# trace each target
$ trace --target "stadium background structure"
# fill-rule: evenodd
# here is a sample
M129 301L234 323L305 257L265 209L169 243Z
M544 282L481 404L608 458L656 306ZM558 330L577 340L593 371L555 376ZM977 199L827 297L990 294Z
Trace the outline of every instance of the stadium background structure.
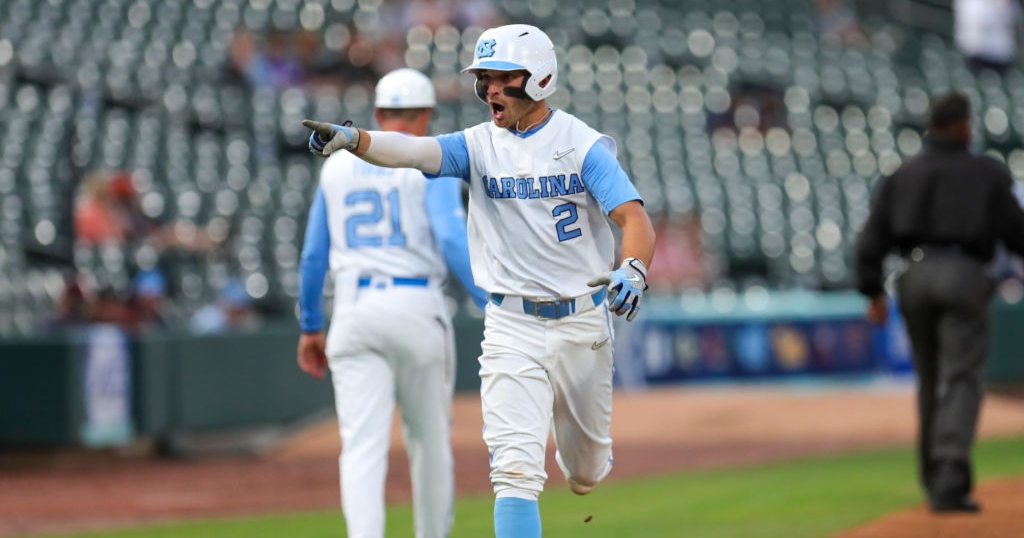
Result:
M293 314L302 223L314 188L317 162L305 156L302 117L347 118L370 125L370 88L352 83L341 92L254 88L225 83L223 73L236 27L256 32L306 30L336 50L353 31L371 32L385 21L387 3L338 0L196 0L189 2L94 0L43 3L13 0L0 4L0 107L3 123L0 144L0 336L30 335L60 297L63 270L73 268L95 287L126 285L135 272L158 264L168 270L170 318L181 320L212 299L226 280L239 275L261 310L287 318ZM1024 178L1024 73L1016 66L1003 77L971 74L951 40L949 2L857 2L866 45L838 46L820 38L811 2L754 0L698 1L614 0L604 3L503 0L493 4L503 17L547 27L559 51L561 83L550 104L567 110L619 140L621 162L659 220L698 214L704 251L716 269L715 277L698 290L850 289L852 240L865 215L873 180L920 150L929 97L953 87L964 89L976 107L975 135L980 148L1005 161L1018 179ZM148 245L73 247L67 209L83 173L100 168L130 170L144 211L151 217L182 220L228 233L225 244L210 255L156 252ZM432 126L438 132L486 120L486 110L469 97L470 78L458 75L481 28L413 25L401 38L403 62L429 73L443 92Z

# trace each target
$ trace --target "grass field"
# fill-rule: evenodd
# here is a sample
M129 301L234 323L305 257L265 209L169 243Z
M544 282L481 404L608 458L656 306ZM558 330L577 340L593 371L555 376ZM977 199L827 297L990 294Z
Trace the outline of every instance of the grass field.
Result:
M545 537L619 538L623 537L672 538L683 536L698 538L784 538L823 537L923 501L916 482L913 452L908 448L824 457L760 466L678 474L626 481L609 480L587 497L575 497L563 486L543 494L541 505ZM208 521L110 532L72 535L82 538L178 538L278 538L283 536L301 538L345 536L340 510L329 511L242 519ZM981 441L975 451L979 479L1007 476L1024 476L1024 437ZM489 496L459 499L456 509L456 522L451 538L493 536L491 514L493 499ZM388 537L411 537L411 506L398 504L388 509Z

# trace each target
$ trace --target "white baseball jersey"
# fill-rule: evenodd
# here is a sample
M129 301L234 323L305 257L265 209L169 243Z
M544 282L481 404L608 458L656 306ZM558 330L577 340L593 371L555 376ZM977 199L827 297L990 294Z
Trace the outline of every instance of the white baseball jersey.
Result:
M343 273L367 275L382 274L403 277L426 277L439 282L447 275L447 268L443 255L434 239L424 206L427 181L417 170L383 168L368 163L347 152L335 152L326 160L321 173L321 186L327 206L328 222L332 239L329 256L331 272L336 279Z
M555 111L545 126L524 139L489 122L466 129L464 133L469 156L470 194L468 233L474 278L478 285L489 292L534 297L575 297L594 292L585 282L610 270L614 260L614 239L604 213L625 200L638 198L631 184L609 185L587 182L583 173L584 160L594 143L604 144L614 157L615 142L566 112ZM612 207L603 208L599 200L614 200Z
M619 205L641 198L614 157L615 145L612 140L571 115L560 111L553 111L550 120L521 136L486 122L457 133L437 136L444 154L439 174L457 176L469 181L469 245L475 283L489 292L540 298L575 297L594 292L587 281L610 270L614 254L614 241L605 214ZM596 154L592 150L599 146L603 151Z

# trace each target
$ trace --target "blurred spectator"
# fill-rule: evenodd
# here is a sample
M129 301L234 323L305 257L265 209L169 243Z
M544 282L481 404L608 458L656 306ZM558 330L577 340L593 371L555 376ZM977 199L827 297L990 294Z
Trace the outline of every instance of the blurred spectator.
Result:
M860 24L853 8L844 0L814 0L815 13L820 39L825 42L838 45L847 45L860 46L867 44L867 38Z
M784 90L774 86L752 82L739 82L730 88L730 108L721 114L708 113L708 131L714 131L719 128L723 127L738 131L746 128L753 128L763 133L774 127L788 128L788 124L784 99Z
M403 34L415 26L424 26L433 31L447 25L452 25L460 31L472 26L480 28L487 28L501 25L505 23L499 11L495 8L493 0L412 0L406 1L394 2L396 8L400 8L399 19L400 30Z
M78 327L88 323L90 316L90 298L74 273L67 273L64 278L64 287L61 297L56 304L54 312L47 318L42 321L40 328L41 332L49 332Z
M164 312L167 299L167 282L162 272L154 269L139 272L134 279L130 294L111 286L104 287L94 295L72 274L65 276L65 289L51 316L43 321L40 327L43 332L64 330L99 323L116 325L130 333L138 333L167 328L168 324Z
M316 32L302 31L296 35L296 43L297 57L305 74L305 86L312 91L323 89L338 91L354 85L370 86L377 80L378 75L373 64L377 52L378 44L349 27L332 30L336 34L332 39L344 38L340 50L334 50L326 46L323 35ZM334 44L335 49L340 45Z
M218 301L213 304L206 305L195 312L190 321L190 328L192 332L203 334L223 332L231 330L243 330L256 328L260 323L260 318L252 306L252 301L241 281L237 279L232 279L220 291Z
M650 267L647 280L652 291L667 293L679 292L691 288L703 289L714 279L711 265L705 255L703 246L701 222L698 215L691 213L683 216L664 218L655 221L654 225L656 236L654 257L659 261Z
M167 328L168 324L164 312L167 295L167 286L165 277L161 271L154 269L139 271L134 280L134 291L130 303L126 328L132 332L138 333Z
M251 81L255 84L280 88L296 87L303 84L304 78L301 65L297 57L295 47L295 41L292 34L278 30L271 30L266 37L263 52L254 56L254 62L250 64Z
M230 46L230 63L227 76L229 81L244 82L254 88L266 88L279 89L303 85L305 77L302 64L299 60L296 48L296 40L291 33L278 30L270 30L266 36L258 36L242 26L234 33Z
M131 229L131 225L127 216L119 208L115 193L123 188L119 182L101 172L93 172L83 180L82 195L74 208L74 224L77 244L92 245L113 243L122 244L126 242Z
M122 295L114 287L103 287L97 294L95 299L90 306L88 319L89 323L104 323L115 324L122 327L127 327L130 312L128 303Z
M256 54L256 47L254 35L244 27L238 27L233 34L229 46L229 60L224 67L224 82L241 86L245 86L249 84L248 76L249 66Z
M434 31L441 27L450 23L454 18L454 7L455 2L447 0L413 0L403 3L403 16L402 25L404 30L417 26L424 26Z
M1002 75L1015 61L1017 53L1016 32L1020 17L1020 7L1017 0L954 0L954 37L961 52L965 57L968 68L976 74L989 69Z
M492 0L455 0L457 4L452 22L458 29L463 30L469 27L488 28L504 25L506 22Z
M93 246L105 244L125 245L144 241L160 249L171 248L182 248L190 250L207 251L217 244L210 232L203 228L196 228L190 221L164 222L146 215L142 209L130 174L125 172L94 171L84 179L79 200L74 207L75 243L82 246Z
M323 38L320 33L309 31L302 31L296 37L296 45L297 57L304 73L307 87L314 89L320 88L339 89L343 88L347 80L344 76L339 75L345 68L345 63L342 56L326 48L323 44Z

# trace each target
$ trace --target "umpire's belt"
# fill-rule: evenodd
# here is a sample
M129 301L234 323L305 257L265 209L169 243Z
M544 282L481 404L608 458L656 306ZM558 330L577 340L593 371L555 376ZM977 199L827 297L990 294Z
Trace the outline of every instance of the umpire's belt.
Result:
M568 298L552 300L533 300L528 298L494 293L488 295L489 302L499 307L522 312L528 315L546 319L558 319L573 314L588 311L605 301L607 294L607 288L603 288L591 294L574 298Z
M430 280L426 277L401 277L379 276L374 277L366 276L358 278L358 288L365 288L371 287L380 288L384 288L394 286L428 287Z
M928 258L955 257L971 258L986 263L988 262L984 258L973 253L966 248L958 244L919 244L901 252L902 256L911 261L918 262Z

